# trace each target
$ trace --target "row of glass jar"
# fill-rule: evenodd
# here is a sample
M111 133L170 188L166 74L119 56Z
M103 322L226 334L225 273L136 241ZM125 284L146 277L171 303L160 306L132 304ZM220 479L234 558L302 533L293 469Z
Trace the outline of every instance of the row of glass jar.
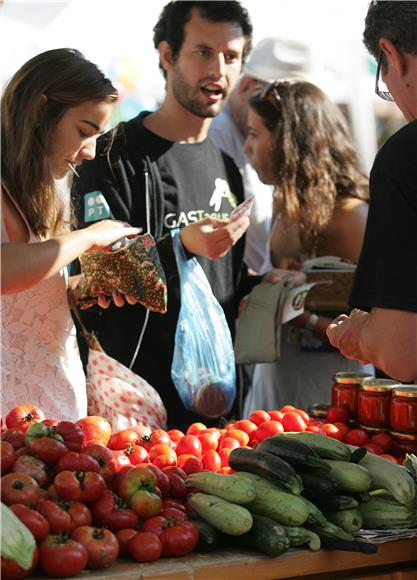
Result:
M362 373L347 373L343 372L335 374L332 389L332 405L346 409L352 418L356 419L360 424L368 427L389 428L397 432L417 434L417 385L404 385L393 380L376 378Z

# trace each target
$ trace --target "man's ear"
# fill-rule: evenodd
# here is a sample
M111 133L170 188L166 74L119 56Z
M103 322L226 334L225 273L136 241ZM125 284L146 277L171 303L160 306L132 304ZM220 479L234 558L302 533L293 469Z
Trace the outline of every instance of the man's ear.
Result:
M161 41L158 47L161 65L166 72L172 69L173 64L172 49L167 41Z
M402 51L397 48L388 38L382 37L379 41L379 46L381 50L384 54L385 58L389 65L389 66L393 66L396 70L398 75L401 77L405 74L406 70L406 63Z

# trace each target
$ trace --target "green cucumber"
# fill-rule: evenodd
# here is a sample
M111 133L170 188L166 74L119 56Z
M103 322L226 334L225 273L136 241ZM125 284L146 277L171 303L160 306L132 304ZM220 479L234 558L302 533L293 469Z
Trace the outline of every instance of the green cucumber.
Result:
M345 510L357 508L359 505L359 501L352 496L340 495L333 495L322 501L316 501L317 506L321 511L326 512L336 512L341 510Z
M202 519L210 524L219 531L231 535L242 535L250 530L253 523L253 519L250 511L242 506L234 504L216 496L203 493L194 493L188 495L188 501L192 509L198 513Z
M314 502L327 499L336 494L336 483L330 472L330 467L326 464L329 471L310 470L309 472L301 473L300 476L302 480L304 489L303 490L302 495L308 499Z
M413 507L409 507L402 504L389 494L371 496L368 502L358 505L363 518L363 527L366 529L400 529L417 527L417 509Z
M256 446L256 450L261 450L281 458L294 467L297 472L304 472L312 468L320 469L323 471L329 471L329 467L309 445L299 440L284 438L280 435L276 435L265 439Z
M199 540L195 550L202 552L209 552L216 551L219 547L220 543L218 531L214 527L208 523L199 519L193 519L192 522L199 530Z
M351 509L347 509L334 512L325 512L325 517L331 522L337 525L347 532L352 533L352 534L358 531L362 528L363 520L361 512L358 508L353 508Z
M216 496L236 504L246 504L251 502L255 497L255 491L253 483L247 479L238 478L231 474L222 474L206 471L208 472L200 472L189 475L186 480L187 487L197 488L202 491Z
M253 525L250 531L245 534L238 537L239 545L249 548L254 549L271 557L275 557L281 554L290 547L290 541L283 526L282 526L275 521L267 517L257 514L252 514L253 518Z
M301 479L292 466L285 461L271 454L249 448L235 448L229 456L229 464L234 470L250 472L265 478L276 484L285 488L295 495L299 495L302 490L302 484Z
M351 452L348 446L341 442L331 437L310 432L287 432L280 434L280 437L297 440L305 443L311 447L321 458L343 461L350 461L351 456Z
M310 529L316 533L321 537L338 538L342 540L353 540L353 535L350 533L344 530L339 526L327 520L325 526L320 526L312 524L306 524L306 528Z
M247 507L251 512L268 517L279 523L286 525L294 525L299 526L303 525L306 521L310 514L310 507L303 497L294 495L278 487L271 482L253 473L242 472L234 474L240 477L246 477L255 482L255 498Z
M368 470L364 467L355 463L331 460L326 460L331 469L331 476L335 479L338 490L349 492L360 493L366 492L371 488L372 482L371 476Z

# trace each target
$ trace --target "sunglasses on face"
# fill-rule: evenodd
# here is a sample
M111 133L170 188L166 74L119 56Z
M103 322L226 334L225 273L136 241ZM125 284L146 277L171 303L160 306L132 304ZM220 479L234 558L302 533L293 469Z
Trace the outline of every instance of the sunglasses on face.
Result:
M395 99L393 97L389 91L384 91L379 89L379 81L383 58L383 53L381 50L378 60L376 75L375 89L375 93L382 99L388 101L394 102Z

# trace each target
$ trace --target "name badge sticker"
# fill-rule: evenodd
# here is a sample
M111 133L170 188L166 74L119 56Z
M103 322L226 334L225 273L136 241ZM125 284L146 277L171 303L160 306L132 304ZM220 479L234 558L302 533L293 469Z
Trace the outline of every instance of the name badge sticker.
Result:
M93 222L109 218L111 214L109 206L102 192L98 191L94 191L88 193L84 195L84 222Z

